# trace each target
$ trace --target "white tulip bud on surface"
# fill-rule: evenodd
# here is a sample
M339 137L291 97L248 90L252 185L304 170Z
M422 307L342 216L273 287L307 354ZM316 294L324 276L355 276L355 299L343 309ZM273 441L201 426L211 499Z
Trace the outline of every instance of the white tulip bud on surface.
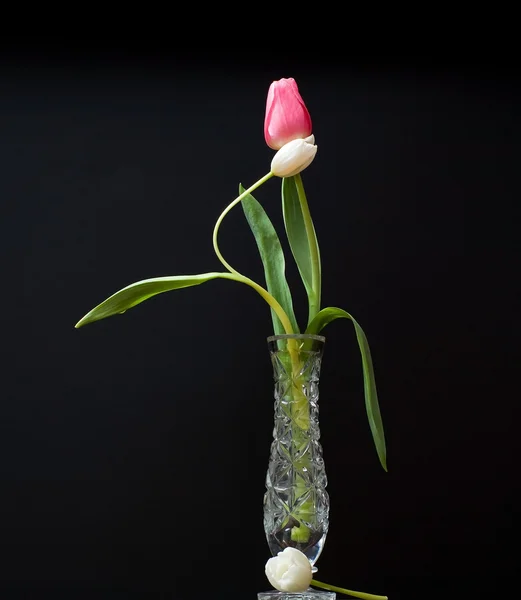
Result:
M304 139L296 139L289 142L280 148L273 158L271 165L271 172L278 177L290 177L302 171L310 165L316 155L317 147L314 143L314 136L312 135Z
M285 592L302 592L308 589L312 579L312 567L307 557L301 552L294 548L288 547L267 561L265 569L266 575L271 585L277 590Z

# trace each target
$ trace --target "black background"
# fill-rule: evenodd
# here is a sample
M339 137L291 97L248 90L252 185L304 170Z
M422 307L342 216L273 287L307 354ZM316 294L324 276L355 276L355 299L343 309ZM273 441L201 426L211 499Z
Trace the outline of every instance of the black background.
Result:
M323 303L348 309L364 327L372 349L388 446L388 475L378 465L364 410L360 360L351 324L339 321L328 327L321 385L321 425L331 500L331 527L317 577L325 582L401 598L478 597L498 589L515 589L515 535L518 501L517 383L519 319L519 221L520 97L517 73L500 63L438 63L427 60L311 59L263 54L160 52L131 47L116 52L103 48L41 53L3 53L0 71L0 187L2 268L2 399L0 405L0 589L3 597L111 598L116 597L185 598L199 596L250 598L269 586L263 572L268 553L262 526L262 499L272 424L272 380L265 338L272 332L268 308L252 289L222 280L154 298L123 315L75 331L74 324L93 306L124 285L146 277L221 270L210 243L213 224L223 208L236 196L239 181L248 186L268 171L273 152L263 142L265 96L272 79L295 77L312 116L319 154L303 176L320 243L323 265ZM226 218L220 235L222 252L238 270L262 281L262 268L240 207ZM272 180L256 193L282 234L278 180ZM305 298L288 251L288 274L300 320L306 315Z

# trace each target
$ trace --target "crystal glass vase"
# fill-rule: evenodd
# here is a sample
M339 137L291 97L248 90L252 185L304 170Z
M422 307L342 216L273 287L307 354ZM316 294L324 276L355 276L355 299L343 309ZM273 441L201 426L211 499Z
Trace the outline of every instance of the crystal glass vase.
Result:
M296 548L307 556L313 568L324 546L329 526L329 497L326 491L327 481L320 438L318 402L319 396L319 378L325 338L320 335L275 335L267 339L275 381L274 397L274 427L266 481L266 492L264 496L264 529L271 554L275 555L289 546ZM259 600L308 600L331 600L336 597L334 593L310 589L304 592L293 593L272 591L258 594Z

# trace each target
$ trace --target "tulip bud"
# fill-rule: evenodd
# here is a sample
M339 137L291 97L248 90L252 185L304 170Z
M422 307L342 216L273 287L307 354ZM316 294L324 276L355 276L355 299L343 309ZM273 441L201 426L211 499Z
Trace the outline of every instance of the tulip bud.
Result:
M273 587L280 591L287 592L302 592L308 589L312 579L312 567L307 557L300 551L291 547L287 547L276 556L269 559L266 564L265 569L266 576Z
M290 141L299 138L305 138L312 134L312 122L308 111L301 97L296 83L293 77L272 82L268 92L264 128L265 139L268 146L277 151Z
M271 167L271 172L275 175L281 177L290 177L302 171L312 163L317 151L317 147L314 143L314 136L312 135L304 139L296 139L289 142L282 147L275 155L272 160Z

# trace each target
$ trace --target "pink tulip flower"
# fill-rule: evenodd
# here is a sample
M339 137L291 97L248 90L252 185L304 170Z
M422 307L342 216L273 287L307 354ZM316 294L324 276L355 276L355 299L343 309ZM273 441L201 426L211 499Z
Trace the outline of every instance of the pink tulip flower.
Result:
M309 137L312 132L312 123L310 115L298 90L297 84L293 78L277 80L272 83L268 91L264 129L265 139L268 146L274 150L278 150L287 143L296 139L303 139Z

